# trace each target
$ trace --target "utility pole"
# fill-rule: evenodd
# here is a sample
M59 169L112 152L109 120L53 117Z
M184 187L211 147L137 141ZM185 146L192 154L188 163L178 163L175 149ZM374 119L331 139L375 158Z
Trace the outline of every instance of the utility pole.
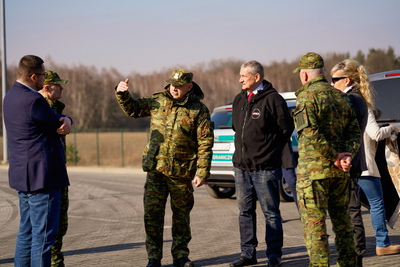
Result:
M4 100L5 95L7 91L7 79L6 48L6 37L5 16L5 0L1 0L1 10L2 32L2 58L1 56L2 62L2 100ZM3 163L8 163L8 152L7 139L7 135L3 117L2 121L3 129Z

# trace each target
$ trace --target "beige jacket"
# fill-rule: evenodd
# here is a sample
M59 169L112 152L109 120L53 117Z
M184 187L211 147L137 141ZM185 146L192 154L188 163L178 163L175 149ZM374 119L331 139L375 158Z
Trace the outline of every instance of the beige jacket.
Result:
M365 158L366 160L368 170L362 172L362 176L369 176L376 177L380 178L380 174L377 165L375 161L375 156L377 148L377 142L386 138L390 136L392 131L389 126L383 127L379 127L376 121L373 111L370 109L368 109L368 120L364 135Z

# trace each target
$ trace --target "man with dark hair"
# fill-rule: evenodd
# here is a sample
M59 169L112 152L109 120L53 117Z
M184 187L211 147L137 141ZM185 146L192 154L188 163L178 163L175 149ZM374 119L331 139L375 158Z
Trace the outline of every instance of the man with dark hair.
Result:
M241 257L229 265L233 267L237 267L256 264L256 249L258 242L256 235L256 203L258 199L265 218L266 231L265 236L267 247L268 266L281 266L283 239L282 219L279 208L280 201L279 190L279 179L281 179L281 161L282 149L287 143L294 129L294 125L285 101L282 97L264 77L264 71L262 65L256 61L248 61L241 66L239 81L242 85L242 90L235 98L233 102L232 127L235 132L235 151L233 157L237 203L239 210L239 220L241 247Z
M60 139L60 135L65 135L70 132L72 120L64 115L56 115L47 102L37 91L42 89L46 74L43 60L37 56L27 55L20 59L17 80L5 96L3 106L3 114L8 137L9 157L9 183L11 188L17 190L19 198L21 220L16 244L15 259L15 266L43 266L47 267L51 265L51 247L55 241L58 229L60 202L60 188L69 185L65 164L65 155Z

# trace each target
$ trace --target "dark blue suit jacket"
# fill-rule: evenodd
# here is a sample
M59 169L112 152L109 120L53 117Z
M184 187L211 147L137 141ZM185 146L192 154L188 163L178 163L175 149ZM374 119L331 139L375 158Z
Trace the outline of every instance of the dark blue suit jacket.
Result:
M33 192L39 190L46 190L69 185L69 182L66 169L64 152L59 136L56 131L62 124L59 120L62 115L58 115L52 110L47 102L40 93L32 90L19 82L15 82L4 98L3 107L3 115L8 137L9 157L9 181L10 187L22 192Z

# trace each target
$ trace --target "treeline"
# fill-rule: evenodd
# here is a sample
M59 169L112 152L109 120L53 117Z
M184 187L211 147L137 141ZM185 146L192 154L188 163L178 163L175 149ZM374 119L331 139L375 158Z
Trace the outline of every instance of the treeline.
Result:
M45 68L56 71L61 78L70 80L65 87L61 101L66 104L65 113L73 118L75 128L82 130L93 128L147 128L149 119L132 119L127 117L118 106L114 93L114 89L118 82L127 78L114 68L103 68L99 70L95 66L77 65L69 66L57 64L50 59L45 57ZM194 74L194 81L199 84L205 95L203 102L209 107L210 111L215 107L232 102L234 97L242 89L239 80L239 68L244 61L230 58L222 60L214 60L207 63L200 63L193 66L176 66L146 75L131 73L128 77L130 81L130 92L136 98L149 95L163 90L165 83L174 68L185 68L191 70ZM387 50L371 48L367 56L360 51L353 57L348 53L335 53L323 54L328 79L330 79L330 69L341 60L348 58L353 58L368 68L371 74L389 70L400 69L400 57L395 55L393 48L389 47ZM291 73L298 65L298 58L292 62L283 61L279 62L273 62L268 65L263 62L265 70L265 78L270 81L279 92L289 92L296 91L301 85L298 74ZM8 66L8 83L7 90L11 87L17 76L17 66Z

